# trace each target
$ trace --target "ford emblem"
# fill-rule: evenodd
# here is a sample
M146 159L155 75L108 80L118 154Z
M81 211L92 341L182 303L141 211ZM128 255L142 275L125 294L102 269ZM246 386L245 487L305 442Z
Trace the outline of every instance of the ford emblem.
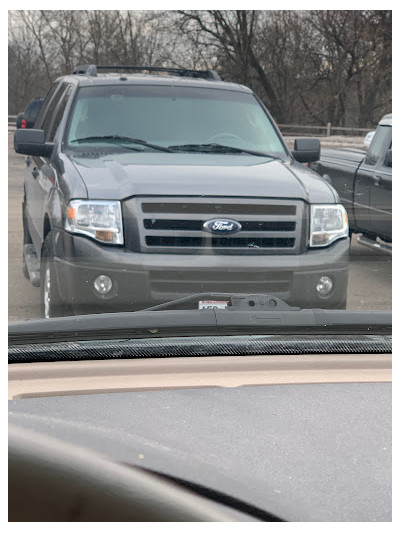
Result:
M213 220L206 221L203 225L203 229L208 232L214 234L232 234L240 231L243 228L239 222L229 219L211 219Z

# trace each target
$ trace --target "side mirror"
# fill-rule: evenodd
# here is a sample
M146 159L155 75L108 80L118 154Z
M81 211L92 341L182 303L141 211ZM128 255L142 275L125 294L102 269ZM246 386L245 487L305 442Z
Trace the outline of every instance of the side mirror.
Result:
M319 139L313 138L302 137L294 140L294 149L292 152L293 157L300 163L309 163L320 160L320 143Z
M384 162L384 165L391 168L392 166L392 149L388 149L390 150L387 150Z
M53 150L54 144L45 141L45 135L43 130L33 129L17 129L14 135L14 148L16 152L21 154L41 157L49 157Z

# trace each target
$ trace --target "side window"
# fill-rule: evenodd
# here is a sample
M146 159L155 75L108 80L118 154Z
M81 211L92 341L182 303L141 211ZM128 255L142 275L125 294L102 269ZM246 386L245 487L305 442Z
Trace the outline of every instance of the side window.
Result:
M39 100L35 100L29 108L27 113L25 113L25 119L30 122L34 125L36 124L37 118L40 112L43 101L43 99L37 99Z
M369 147L365 161L365 164L373 166L377 164L378 161L386 151L388 143L388 136L390 133L390 128L386 126L379 126L372 140L370 147Z
M66 83L62 83L59 87L54 96L50 102L46 111L45 115L41 129L44 130L46 140L49 140L50 127L53 119L54 112L60 100L62 95L65 90L67 85Z
M58 107L55 112L55 115L46 140L52 142L54 138L57 131L59 125L63 117L65 109L69 99L72 92L72 85L68 84L64 92L61 97L61 99L59 102Z
M40 130L45 114L50 102L59 86L60 86L59 82L57 82L52 85L47 94L44 100L37 118L35 122L35 127L39 128Z
M392 143L390 143L390 145L387 151L383 165L390 168L392 167Z

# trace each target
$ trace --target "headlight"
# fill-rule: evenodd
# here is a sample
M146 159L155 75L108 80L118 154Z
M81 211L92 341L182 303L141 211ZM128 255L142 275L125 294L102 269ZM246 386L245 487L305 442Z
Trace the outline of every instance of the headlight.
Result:
M72 232L89 236L101 242L112 244L123 244L123 232L121 206L119 201L102 201L74 200L69 203L67 210L65 226L66 230Z
M321 247L326 246L338 239L348 236L348 220L345 208L339 204L333 205L312 205L311 208L310 235L310 247Z

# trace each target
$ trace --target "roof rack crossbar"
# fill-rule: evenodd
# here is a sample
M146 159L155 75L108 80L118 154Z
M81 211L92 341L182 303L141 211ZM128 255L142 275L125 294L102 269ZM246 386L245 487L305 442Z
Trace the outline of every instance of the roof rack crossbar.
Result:
M172 68L164 67L155 67L120 65L116 66L116 65L107 66L101 65L81 65L74 68L73 74L80 74L92 76L97 76L97 72L100 70L111 70L126 71L128 70L138 72L162 72L175 74L184 77L202 78L217 81L221 81L220 77L214 70L198 70L178 68L170 67Z

